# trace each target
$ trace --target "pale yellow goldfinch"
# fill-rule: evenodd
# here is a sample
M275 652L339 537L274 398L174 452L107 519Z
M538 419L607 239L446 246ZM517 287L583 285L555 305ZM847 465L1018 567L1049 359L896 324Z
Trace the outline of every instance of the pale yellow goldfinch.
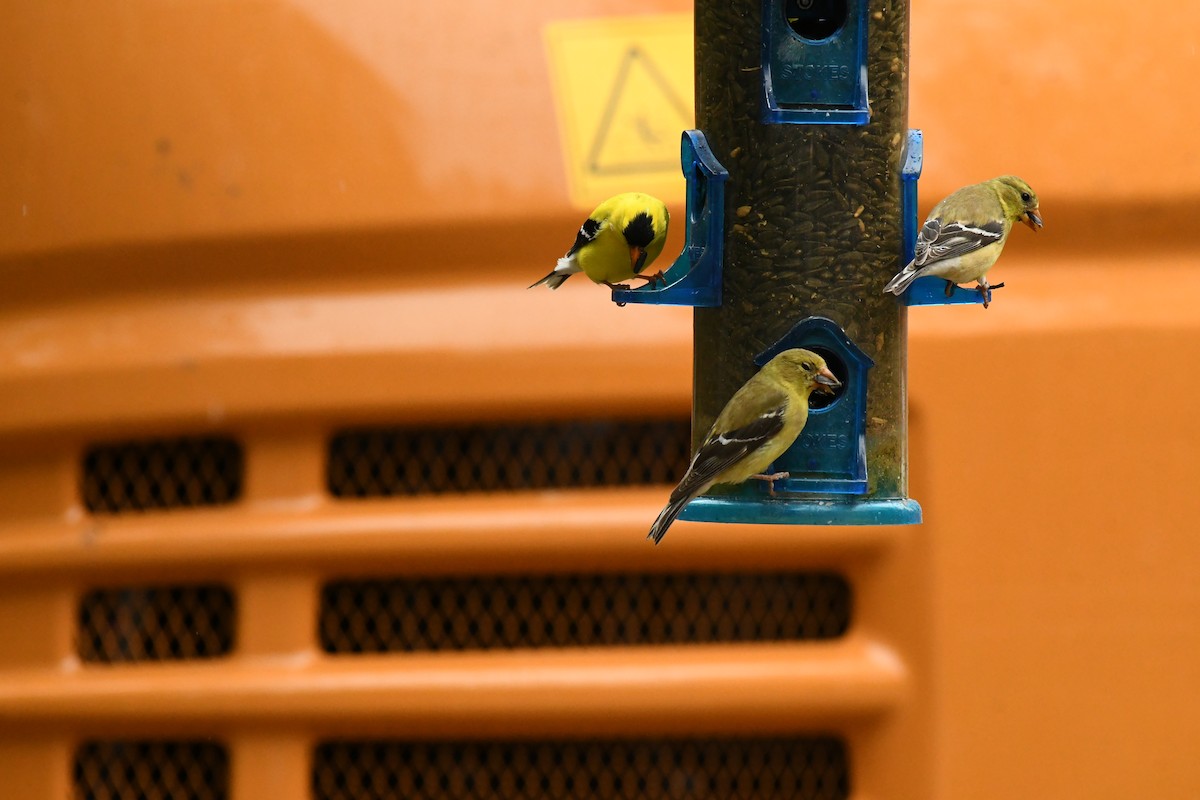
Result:
M915 247L915 258L885 286L884 291L900 296L917 277L934 276L947 280L946 295L950 296L955 285L975 281L987 307L990 300L990 290L1003 285L989 286L985 275L999 257L1015 221L1022 221L1035 231L1042 227L1038 196L1020 177L1008 175L959 189L936 205L920 230Z
M669 221L668 210L662 201L644 193L630 192L612 197L600 204L584 222L578 232L574 243L552 271L528 288L544 284L554 290L573 274L583 271L593 282L615 288L628 288L620 283L637 277L650 283L664 280L661 270L647 277L639 274L659 256L665 243Z
M810 396L815 388L831 391L841 385L820 356L810 351L796 348L784 351L773 358L738 390L721 411L694 457L686 473L670 495L668 504L660 513L647 536L657 544L687 504L715 484L739 484L751 478L768 481L773 494L773 481L787 477L787 473L761 474L793 444L807 422Z

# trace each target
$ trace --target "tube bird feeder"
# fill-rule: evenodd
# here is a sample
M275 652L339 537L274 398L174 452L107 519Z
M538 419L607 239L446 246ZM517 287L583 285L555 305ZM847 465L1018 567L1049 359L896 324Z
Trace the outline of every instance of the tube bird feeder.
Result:
M915 224L915 181L920 169L920 136L907 128L908 0L695 0L696 119L701 138L724 173L723 217L705 230L724 236L717 276L720 302L694 311L693 446L697 446L728 399L773 354L788 347L806 347L823 355L845 387L832 401L815 396L806 431L772 469L789 473L771 496L757 480L735 487L716 487L686 507L682 520L811 524L909 524L921 521L920 505L907 497L906 349L908 301L881 292L912 246L903 234Z

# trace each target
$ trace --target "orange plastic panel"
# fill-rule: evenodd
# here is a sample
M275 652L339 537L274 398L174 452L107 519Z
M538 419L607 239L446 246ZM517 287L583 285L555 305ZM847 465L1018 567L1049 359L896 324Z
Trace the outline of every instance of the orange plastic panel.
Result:
M352 424L687 415L690 384L690 314L682 309L614 308L604 292L576 278L558 293L525 291L571 242L580 216L568 199L542 25L562 18L688 12L687 2L506 3L449 7L382 2L28 4L4 10L0 46L0 416L0 786L18 800L66 797L75 748L84 736L194 736L221 741L232 755L232 798L307 798L312 743L332 733L492 734L833 730L849 743L856 798L1193 797L1200 794L1200 697L1195 470L1199 261L1191 224L1200 187L1189 102L1199 10L1179 3L1158 15L1111 1L988 6L921 0L912 7L911 124L927 136L922 210L962 183L1014 171L1039 188L1048 227L1038 237L1019 229L992 277L1009 282L990 309L920 309L911 314L912 493L925 506L926 525L901 529L807 529L679 523L659 549L642 540L669 487L344 502L329 499L322 471L329 434ZM322 583L332 576L787 568L837 569L855 586L855 623L844 641L815 645L667 648L661 653L496 654L342 663L319 652L313 615ZM220 580L238 594L239 624L235 652L208 664L81 665L73 640L79 596L95 587ZM209 433L233 436L246 447L245 493L222 508L110 516L86 513L78 491L80 453L96 440Z

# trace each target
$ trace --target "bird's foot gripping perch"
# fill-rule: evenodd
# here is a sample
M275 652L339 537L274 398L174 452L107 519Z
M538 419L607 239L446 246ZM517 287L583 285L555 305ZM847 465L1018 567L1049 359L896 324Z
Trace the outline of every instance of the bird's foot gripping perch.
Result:
M1006 283L1002 282L994 285L989 285L985 279L979 282L976 289L983 297L983 308L988 308L992 299L992 291L1004 287Z
M635 274L631 278L645 281L644 286L650 286L661 282L665 285L667 281L662 270L649 275ZM620 283L614 283L603 279L599 282L613 290L622 290L627 291L632 288L630 284Z
M661 282L665 286L667 282L663 271L661 269L655 273L648 275L637 274L633 277L645 281L644 287L647 286L653 286Z
M790 472L778 472L769 474L758 474L750 476L753 479L760 480L767 483L769 497L775 497L774 481L786 479L790 477Z
M992 291L1004 287L1006 283L1002 282L994 285L989 285L986 280L980 280L974 290L983 297L983 305L985 309L988 308L992 299ZM945 295L948 298L952 296L958 285L952 281L946 280Z

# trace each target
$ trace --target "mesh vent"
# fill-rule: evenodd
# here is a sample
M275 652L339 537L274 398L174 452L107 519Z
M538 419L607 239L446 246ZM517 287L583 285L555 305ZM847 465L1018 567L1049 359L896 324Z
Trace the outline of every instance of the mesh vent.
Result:
M329 653L367 653L500 648L662 644L827 639L843 635L849 624L851 605L850 587L841 576L826 573L595 575L336 581L323 587L320 610L321 645Z
M85 662L114 663L119 662L200 659L227 654L233 648L235 613L234 597L230 589L220 586L194 586L150 587L93 590L84 595L79 607L77 641L79 656Z
M226 800L229 796L229 771L227 750L221 745L203 742L135 741L91 741L83 744L76 752L74 764L74 800Z
M744 800L842 800L849 796L849 774L845 746L840 740L822 737L773 740L668 740L488 743L329 742L317 746L313 770L313 800L382 800L401 797L413 800L503 798L514 800L585 797L591 800L725 798Z
M83 463L82 494L87 510L100 513L116 513L227 504L233 502L242 494L244 452L240 444L228 438L179 438L117 443L93 446L85 453Z
M335 497L354 498L406 495L659 484L674 484L683 474L690 460L690 423L687 419L662 421L600 420L527 425L358 430L341 432L331 440L327 474L329 492Z

